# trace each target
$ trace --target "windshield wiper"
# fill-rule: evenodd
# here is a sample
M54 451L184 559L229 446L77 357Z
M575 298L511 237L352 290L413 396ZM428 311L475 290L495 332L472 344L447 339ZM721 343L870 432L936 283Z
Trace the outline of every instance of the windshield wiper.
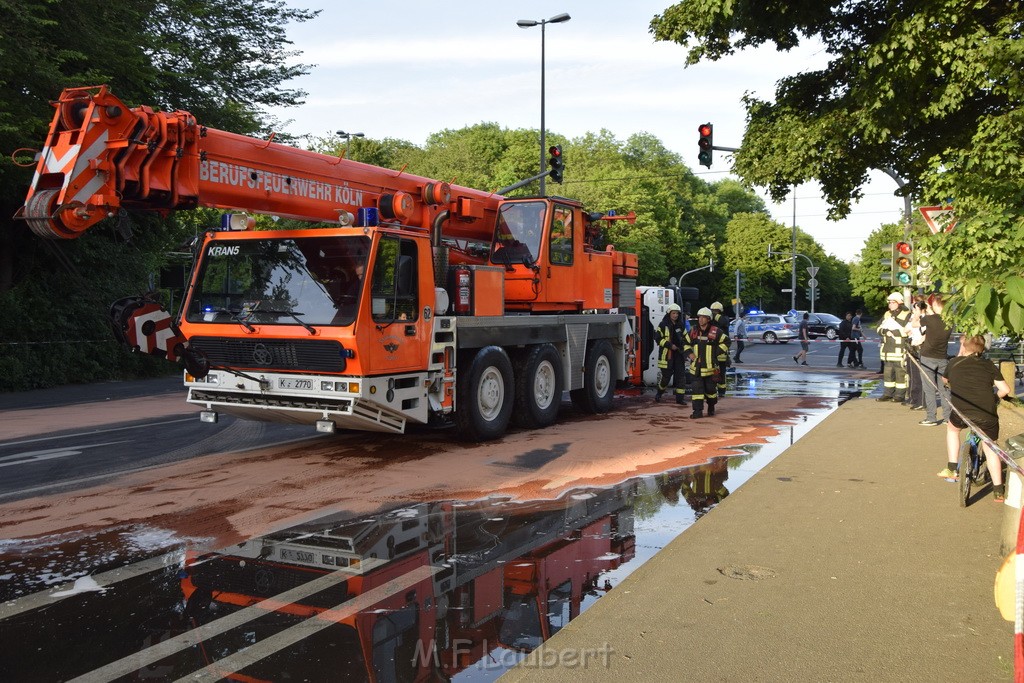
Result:
M250 332L255 332L255 327L253 326L244 318L239 317L241 310L233 310L225 308L211 308L205 312L228 314L233 322L237 322Z
M289 316L306 329L311 335L315 335L317 331L312 325L304 321L299 317L305 314L287 310L283 310L265 309L261 308L257 311L262 314L279 315Z

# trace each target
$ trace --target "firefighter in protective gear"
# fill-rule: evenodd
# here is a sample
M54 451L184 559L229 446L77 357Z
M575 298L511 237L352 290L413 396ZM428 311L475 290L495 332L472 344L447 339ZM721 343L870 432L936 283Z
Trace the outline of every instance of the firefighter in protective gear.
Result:
M718 384L718 398L721 399L726 395L726 378L725 369L731 365L731 357L730 352L731 340L728 335L730 320L724 313L724 307L721 302L715 301L709 306L712 313L712 323L717 327L724 340L725 353L724 358L719 359L720 366L722 370Z
M907 389L907 374L904 364L905 345L910 335L910 312L904 305L903 295L895 291L887 297L888 308L878 329L881 339L880 354L884 367L883 382L884 386L883 395L877 400L903 402Z
M694 468L687 468L680 490L684 498L694 511L698 518L707 512L712 507L729 495L729 491L725 484L728 477L728 458L715 458L704 465Z
M685 398L685 356L684 352L685 340L685 329L680 306L674 303L667 307L665 315L658 328L658 340L659 352L658 365L660 369L660 375L655 398L656 402L660 401L670 382L675 394L676 402L680 405L686 405Z
M720 358L727 357L728 351L720 331L711 321L713 316L712 311L708 308L701 308L698 312L697 322L685 335L686 344L685 351L691 362L691 388L693 411L690 417L696 419L704 417L704 405L706 401L709 416L714 415L718 396L718 383L724 369L720 362Z

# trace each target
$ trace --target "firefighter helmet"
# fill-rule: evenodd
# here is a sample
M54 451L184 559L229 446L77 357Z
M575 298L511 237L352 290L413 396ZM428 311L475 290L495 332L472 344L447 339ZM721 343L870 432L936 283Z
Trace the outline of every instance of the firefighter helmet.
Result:
M702 316L710 318L714 316L710 308L702 307L697 313L698 317Z
M904 302L904 298L902 294L898 292L892 292L887 298L888 301L895 301L901 304L905 303Z
M681 308L678 304L672 303L667 306L666 311L670 313L671 312L675 311L677 312L681 312Z
M713 311L717 310L718 311L723 311L724 309L723 305L721 302L715 301L710 305L710 309Z

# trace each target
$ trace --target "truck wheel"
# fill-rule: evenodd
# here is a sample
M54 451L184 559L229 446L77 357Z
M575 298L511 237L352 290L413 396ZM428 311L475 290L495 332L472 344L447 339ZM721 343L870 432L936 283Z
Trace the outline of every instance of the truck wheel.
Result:
M556 421L563 390L563 375L561 359L557 350L551 344L541 344L530 347L517 357L514 366L515 392L515 408L512 415L512 421L519 426L529 428L547 427Z
M593 414L608 412L611 408L615 386L617 380L614 363L614 354L610 343L606 340L600 340L593 344L587 351L584 369L583 388L571 391L570 395L573 403L580 411Z
M495 346L489 346L478 350L466 367L460 367L458 374L456 423L463 440L482 441L498 438L504 434L508 426L513 406L514 386L511 362L503 349Z

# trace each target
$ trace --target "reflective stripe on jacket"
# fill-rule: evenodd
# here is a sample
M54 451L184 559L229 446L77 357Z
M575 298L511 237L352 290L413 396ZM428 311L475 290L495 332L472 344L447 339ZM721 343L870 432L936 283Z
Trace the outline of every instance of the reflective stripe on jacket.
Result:
M657 333L657 341L659 348L658 367L664 369L669 368L669 362L672 356L672 346L675 345L682 353L685 343L684 321L681 315L674 324L669 314L666 314L660 324Z
M705 377L713 375L716 369L720 368L720 361L728 357L727 339L715 325L710 324L703 332L698 325L693 326L686 335L686 343L685 350L687 354L693 354L695 358L691 367L691 373L695 375Z
M887 311L883 317L883 321L894 318L900 326L900 330L892 330L879 327L878 331L881 337L880 357L882 361L903 361L906 341L909 334L907 327L910 317L910 310L901 307L894 316L892 312Z

